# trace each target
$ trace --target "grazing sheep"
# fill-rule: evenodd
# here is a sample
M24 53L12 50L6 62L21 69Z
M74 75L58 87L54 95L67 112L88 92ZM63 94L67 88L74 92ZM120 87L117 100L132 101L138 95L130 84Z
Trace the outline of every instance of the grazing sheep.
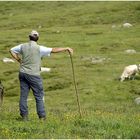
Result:
M120 78L120 80L121 82L125 80L126 79L134 79L136 74L140 71L140 64L138 65L130 65L125 67L123 72Z
M0 80L0 106L2 104L3 100L4 88Z

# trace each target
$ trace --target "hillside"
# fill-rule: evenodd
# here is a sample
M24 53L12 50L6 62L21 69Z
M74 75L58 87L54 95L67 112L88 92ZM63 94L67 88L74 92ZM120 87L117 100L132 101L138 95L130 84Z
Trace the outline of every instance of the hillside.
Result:
M43 139L52 138L93 138L107 139L122 138L130 139L133 138L140 138L140 105L135 104L134 100L140 96L140 78L138 74L135 80L129 80L122 83L118 80L125 66L133 64L139 64L140 56L140 41L139 37L140 27L140 2L106 2L85 2L63 2L65 1L57 2L7 2L1 1L0 4L0 61L0 78L5 88L4 102L0 110L0 117L1 121L0 126L0 138L23 138ZM47 122L43 123L38 120L35 108L35 102L31 91L29 98L33 100L28 102L29 110L29 115L30 121L26 123L19 121L19 111L18 104L20 92L19 86L18 75L19 66L17 62L13 63L3 63L2 60L5 57L11 58L9 51L10 48L21 43L28 41L28 35L33 28L40 33L39 43L48 47L70 47L74 49L73 61L74 60L75 73L82 111L83 117L79 118L75 93L72 76L71 63L69 55L67 53L53 54L49 57L42 60L42 66L51 68L51 73L41 73L43 79L45 94L45 104L48 115ZM123 24L127 22L133 25L131 28L124 28ZM129 54L125 52L130 49L136 50L136 54Z

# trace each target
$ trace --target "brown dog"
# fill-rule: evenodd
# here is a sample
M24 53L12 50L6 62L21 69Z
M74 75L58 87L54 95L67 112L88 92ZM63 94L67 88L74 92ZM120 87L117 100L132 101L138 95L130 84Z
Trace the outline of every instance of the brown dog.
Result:
M4 92L4 85L3 87L1 80L0 83L0 105L2 105Z

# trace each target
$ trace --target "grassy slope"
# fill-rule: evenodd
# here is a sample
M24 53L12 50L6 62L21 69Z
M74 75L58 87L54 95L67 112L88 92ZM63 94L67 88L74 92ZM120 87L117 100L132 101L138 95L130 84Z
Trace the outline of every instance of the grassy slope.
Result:
M18 121L18 107L19 93L18 70L19 67L17 63L13 64L7 64L1 63L0 79L2 80L5 87L5 94L4 103L0 111L0 117L1 121L0 126L0 138L140 138L140 131L139 127L140 123L140 115L139 111L140 107L134 103L134 99L140 95L139 81L139 77L134 81L129 81L122 83L116 80L120 75L125 65L139 63L139 54L140 50L139 46L140 42L139 38L140 24L140 3L138 2L0 2L0 45L1 43L0 60L4 57L10 57L8 50L15 45L27 41L28 33L33 29L39 30L41 37L38 42L49 47L71 47L75 50L74 57L74 62L77 82L83 114L83 118L79 120L77 112L77 106L73 87L71 67L69 56L66 54L55 54L48 58L43 59L42 66L52 67L52 71L46 74L42 74L44 85L46 102L45 103L48 113L48 120L46 124L39 122L36 114L34 101L28 102L31 122L25 123ZM93 65L90 60L83 60L82 57L97 57L97 56L111 59L107 62L101 64ZM129 22L134 25L131 29L125 29L119 26L125 22ZM138 53L134 55L127 55L123 52L127 49L135 49ZM114 29L110 28L114 23L117 27ZM31 93L29 98L33 98Z

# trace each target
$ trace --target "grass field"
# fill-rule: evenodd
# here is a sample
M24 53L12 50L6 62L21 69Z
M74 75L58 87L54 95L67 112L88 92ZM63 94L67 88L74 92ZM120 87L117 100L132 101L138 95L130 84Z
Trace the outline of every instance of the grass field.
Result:
M139 37L140 29L140 2L93 2L63 2L8 2L4 1L0 3L0 61L0 78L5 88L4 102L0 110L0 139L6 138L9 139L18 138L22 139L31 138L35 139L72 138L86 138L93 139L97 138L102 139L106 138L111 139L117 138L124 139L140 139L140 105L135 104L134 99L140 96L140 76L137 76L135 80L126 81L122 83L118 80L125 66L132 64L140 64L140 41ZM30 122L23 122L19 120L19 110L18 106L20 90L19 88L18 73L19 67L18 63L3 63L2 60L5 56L11 58L9 51L10 48L21 43L28 41L28 34L33 29L37 30L40 34L39 44L45 45L48 47L70 47L74 49L73 61L74 60L75 73L82 111L82 118L79 118L75 93L72 76L71 63L69 55L66 53L53 54L49 57L42 60L42 65L51 68L51 73L42 73L45 95L45 105L47 112L47 120L45 123L38 120L36 110L34 98L31 91L29 98L34 99L28 102ZM97 64L93 64L91 58L105 58L103 62ZM130 28L123 28L122 26L126 21L134 25ZM126 54L124 50L135 49L137 53L133 54ZM115 24L115 28L111 27Z

